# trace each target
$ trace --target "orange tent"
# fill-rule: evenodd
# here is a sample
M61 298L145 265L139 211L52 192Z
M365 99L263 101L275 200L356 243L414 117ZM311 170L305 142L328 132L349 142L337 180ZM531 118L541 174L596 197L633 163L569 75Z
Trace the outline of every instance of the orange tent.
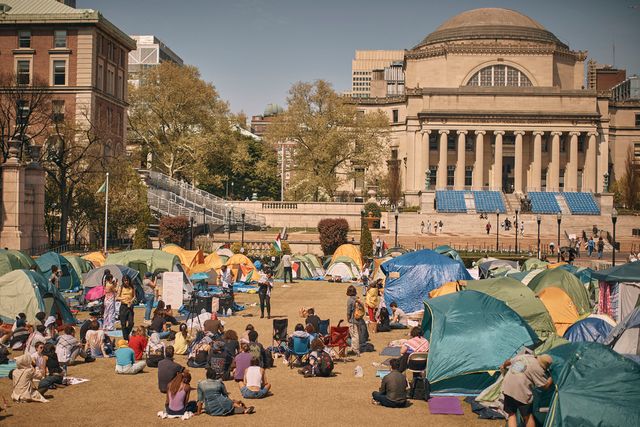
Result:
M193 250L186 250L177 245L170 244L163 247L162 250L165 252L178 256L181 264L184 269L188 277L194 272L192 270L195 266L204 262L204 255L201 249Z
M466 285L466 281L461 280L454 282L448 282L440 287L429 292L429 298L434 298L445 295L457 292L463 289Z
M361 253L359 247L351 244L343 244L337 248L332 257L331 263L333 264L339 256L345 256L351 259L361 272L363 268L363 262Z
M103 253L98 251L94 252L92 252L85 255L82 258L92 263L95 268L96 268L100 267L104 265L106 259Z
M204 258L203 262L198 264L191 270L192 274L196 273L205 272L212 270L218 271L224 263L220 257L217 253L213 252Z
M563 336L567 329L577 321L579 320L579 315L576 307L569 295L561 289L556 287L548 287L544 289L537 295L547 309L553 321L559 336Z

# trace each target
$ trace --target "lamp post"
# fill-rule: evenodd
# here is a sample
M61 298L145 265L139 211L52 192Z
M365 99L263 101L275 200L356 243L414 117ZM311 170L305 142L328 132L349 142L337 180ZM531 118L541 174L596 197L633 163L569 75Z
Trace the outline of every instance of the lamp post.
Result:
M517 254L519 253L518 246L518 218L519 210L517 207L515 210L515 253Z
M194 222L194 220L193 216L191 216L189 217L190 223L190 250L193 250L194 230L193 229Z
M499 228L500 230L499 215L500 213L499 209L496 209L496 252L500 251L499 250Z
M206 236L207 232L206 213L206 208L207 207L203 206L203 232Z
M611 213L611 217L613 229L613 242L612 259L612 263L614 267L616 264L616 226L618 213L616 209L614 208L613 208Z
M230 206L227 205L227 223L228 239L230 243L231 237L231 211L232 213Z
M395 243L394 247L398 247L398 224L399 212L396 206L394 213L395 221Z
M537 225L537 256L539 260L541 257L541 250L540 231L541 219L542 219L540 214L539 213L536 217Z
M560 262L560 230L562 218L562 216L561 212L558 212L557 215L557 262Z
M242 208L241 211L242 228L241 231L241 248L245 247L244 246L244 240L245 222L245 217L246 213L244 208Z

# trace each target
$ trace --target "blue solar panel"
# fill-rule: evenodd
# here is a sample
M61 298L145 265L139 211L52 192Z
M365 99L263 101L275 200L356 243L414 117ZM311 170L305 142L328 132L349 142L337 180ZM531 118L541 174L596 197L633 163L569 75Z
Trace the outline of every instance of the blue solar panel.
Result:
M528 196L531 201L532 209L532 213L549 214L555 214L561 212L561 209L555 197L557 193L553 192L529 192Z
M436 192L436 204L438 212L449 213L467 213L466 204L464 198L465 191L455 190L440 190Z
M592 194L593 193L579 192L564 192L563 195L572 214L591 215L600 215L600 210Z
M473 191L473 195L475 200L475 207L477 212L482 213L495 213L497 209L501 213L506 213L506 208L501 193L497 191Z

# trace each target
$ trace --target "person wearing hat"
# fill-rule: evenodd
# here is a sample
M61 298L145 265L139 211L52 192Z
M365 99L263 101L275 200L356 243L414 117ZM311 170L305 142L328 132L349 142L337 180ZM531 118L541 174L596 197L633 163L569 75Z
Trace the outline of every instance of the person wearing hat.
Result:
M144 277L142 284L143 289L145 298L145 307L144 322L151 322L151 315L154 303L155 297L156 288L156 284L151 272L145 272Z
M146 364L144 360L135 362L135 354L133 349L129 348L127 341L121 339L117 341L117 349L115 353L116 362L115 371L118 374L136 374L143 371Z
M501 367L504 374L502 389L504 396L504 409L508 416L508 427L517 427L517 413L518 411L525 422L526 427L535 427L535 421L532 415L532 405L533 397L532 392L534 388L539 387L547 390L552 384L552 379L548 373L548 370L552 362L552 358L548 355L535 356L530 354L522 354L505 361Z

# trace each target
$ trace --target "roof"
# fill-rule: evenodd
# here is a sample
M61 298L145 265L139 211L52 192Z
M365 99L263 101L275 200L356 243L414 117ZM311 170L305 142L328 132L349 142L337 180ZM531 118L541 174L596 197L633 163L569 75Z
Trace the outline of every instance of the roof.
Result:
M564 46L555 35L544 28L540 23L529 17L514 10L499 8L481 8L466 11L455 16L446 21L424 39L416 48L424 45L461 40L486 39L508 39L554 43Z
M54 0L0 0L0 4L5 6L5 11L0 14L0 24L39 24L62 23L95 24L104 31L110 34L131 51L136 49L136 42L125 33L105 18L99 11L91 9L76 9Z

